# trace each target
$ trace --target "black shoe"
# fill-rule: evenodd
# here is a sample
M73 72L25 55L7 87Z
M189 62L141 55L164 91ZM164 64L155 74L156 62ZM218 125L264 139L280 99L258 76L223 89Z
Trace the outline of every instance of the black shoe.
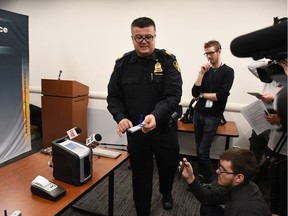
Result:
M162 204L164 209L167 210L171 210L173 207L173 200L171 194L167 195L164 196L163 194L162 200Z

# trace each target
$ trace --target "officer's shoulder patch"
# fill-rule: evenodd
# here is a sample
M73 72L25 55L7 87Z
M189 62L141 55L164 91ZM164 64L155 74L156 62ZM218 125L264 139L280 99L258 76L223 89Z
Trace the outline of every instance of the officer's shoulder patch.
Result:
M179 72L181 72L178 62L175 60L173 63L174 68Z

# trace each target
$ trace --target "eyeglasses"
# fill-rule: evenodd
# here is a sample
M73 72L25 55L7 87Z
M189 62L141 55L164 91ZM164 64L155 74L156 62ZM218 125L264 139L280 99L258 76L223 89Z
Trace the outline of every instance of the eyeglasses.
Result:
M150 42L153 41L154 36L150 34L144 36L140 35L131 36L133 40L134 40L139 43L143 41L144 39L146 42Z
M211 56L215 54L215 53L219 51L218 50L214 51L211 51L203 54L206 56L209 56L207 55Z
M223 173L228 174L236 175L239 173L226 171L225 170L221 164L219 162L218 167L218 169L221 174Z

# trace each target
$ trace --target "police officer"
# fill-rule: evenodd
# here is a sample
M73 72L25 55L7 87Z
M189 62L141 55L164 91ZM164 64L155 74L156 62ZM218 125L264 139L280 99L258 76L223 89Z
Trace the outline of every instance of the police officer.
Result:
M136 208L137 215L149 216L151 207L153 168L153 157L155 157L159 175L159 190L162 195L162 202L163 208L167 210L172 209L173 205L172 195L171 193L175 174L179 159L179 146L177 136L177 122L171 121L171 116L177 109L181 99L182 91L182 80L176 57L164 50L155 49L156 28L153 20L146 17L141 17L134 20L131 25L132 41L134 46L134 50L125 54L125 55L117 60L108 85L108 94L107 99L108 105L108 109L117 123L117 132L120 137L123 133L127 132L128 148L132 170L133 192L133 197ZM133 133L127 131L130 128L142 122L142 129Z

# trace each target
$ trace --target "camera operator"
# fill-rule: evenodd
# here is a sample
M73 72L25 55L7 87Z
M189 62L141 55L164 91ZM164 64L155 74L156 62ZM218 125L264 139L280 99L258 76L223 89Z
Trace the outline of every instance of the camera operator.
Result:
M270 202L272 215L287 215L287 130L282 128L288 127L280 123L283 116L280 117L278 113L274 114L270 114L265 117L267 121L271 123L273 127L272 127L269 140L267 149L266 154L267 157L271 157L271 161L269 165L270 187ZM286 82L286 94L287 92L287 75L282 77L284 86ZM287 64L281 64L285 72L287 70ZM283 107L276 106L276 110L283 109ZM287 94L286 96L286 105L287 103ZM276 97L277 100L280 100L279 97Z
M269 114L266 118L272 125L267 151L265 164L269 164L271 191L270 195L271 199L271 207L272 215L287 215L287 73L287 17L280 19L278 17L274 17L274 21L273 25L235 38L231 43L230 47L233 54L238 57L251 57L256 60L263 58L268 58L272 60L271 64L264 68L262 68L266 76L278 82L283 86L281 91L277 95L275 104L276 104L275 110L277 114ZM281 69L283 74L278 74Z
M264 83L262 92L261 96L257 96L256 95L257 99L263 100L262 101L267 109L268 110L274 110L275 102L276 102L275 97L276 99L277 95L282 88L282 86L277 82L268 78L264 79L264 78L259 76L262 76L261 71L259 68L267 66L271 60L265 58L251 63L251 64L247 65L250 72ZM252 132L250 139L249 137L250 145L250 150L253 151L257 160L258 164L260 164L266 148L268 143L269 139L270 130L267 130L257 135L253 129ZM259 75L258 73L259 70Z

